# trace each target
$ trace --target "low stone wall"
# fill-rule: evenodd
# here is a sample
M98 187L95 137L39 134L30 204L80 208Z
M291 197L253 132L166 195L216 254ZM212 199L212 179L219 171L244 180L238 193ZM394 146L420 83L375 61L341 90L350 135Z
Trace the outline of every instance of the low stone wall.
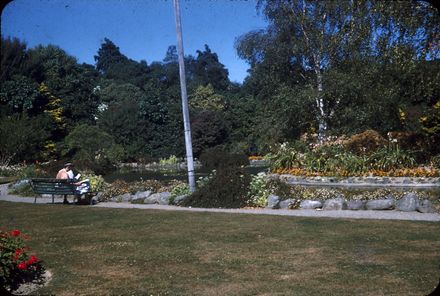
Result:
M383 199L365 201L367 200L353 200L349 201L345 200L343 196L323 201L318 199L310 200L302 200L299 205L299 208L304 209L329 210L394 210L406 212L410 212L417 211L423 213L435 213L436 211L430 201L426 199L424 200L420 200L416 193L409 193L397 200L392 196L388 196ZM267 208L276 209L288 209L296 205L297 201L294 199L281 200L277 195L269 195Z
M298 207L304 209L331 210L387 210L410 211L416 211L424 213L433 213L437 211L430 201L420 193L409 192L399 198L392 194L389 194L378 199L364 200L354 200L348 199L343 194L331 199L322 199L318 196L312 200L291 199L277 202L277 196L271 196L272 203L268 203L268 208L287 208ZM436 177L378 177L374 176L366 177L312 177L296 176L284 174L271 174L270 178L279 180L289 185L297 185L315 187L327 187L345 189L371 189L378 188L429 189L440 188L440 178Z
M269 178L278 179L290 185L330 186L353 187L402 187L425 188L431 188L440 187L440 177L361 177L349 177L345 178L339 177L312 177L296 176L285 174L271 174Z

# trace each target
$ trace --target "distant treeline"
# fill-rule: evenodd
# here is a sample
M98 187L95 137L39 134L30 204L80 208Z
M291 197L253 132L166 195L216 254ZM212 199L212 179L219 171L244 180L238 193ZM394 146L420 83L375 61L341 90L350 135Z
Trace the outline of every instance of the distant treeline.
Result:
M251 154L266 153L274 143L297 140L304 133L317 133L322 141L329 135L353 134L372 129L384 134L390 131L418 133L428 139L427 154L439 153L440 115L440 67L439 63L440 19L435 8L423 1L279 1L259 1L258 8L270 23L266 29L252 32L237 37L235 45L238 55L250 64L249 74L242 85L229 81L228 71L208 45L185 58L194 153L197 158L204 150L218 146L230 151ZM111 40L105 38L95 57L95 65L80 64L62 49L54 45L27 48L23 41L1 36L0 144L0 165L68 158L87 164L109 164L121 161L146 161L172 155L184 156L184 148L179 77L176 46L169 46L162 61L135 61L124 55Z

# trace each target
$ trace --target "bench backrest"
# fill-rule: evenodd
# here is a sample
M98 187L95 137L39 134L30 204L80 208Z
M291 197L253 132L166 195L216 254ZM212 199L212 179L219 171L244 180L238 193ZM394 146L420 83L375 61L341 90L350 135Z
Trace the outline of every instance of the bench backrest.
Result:
M71 195L75 194L76 186L68 180L55 179L41 178L32 178L31 181L31 185L34 191L39 194L44 194Z

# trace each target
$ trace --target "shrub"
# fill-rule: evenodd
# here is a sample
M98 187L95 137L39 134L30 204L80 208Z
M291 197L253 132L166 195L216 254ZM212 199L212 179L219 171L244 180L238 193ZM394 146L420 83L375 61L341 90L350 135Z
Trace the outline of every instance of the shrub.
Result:
M434 168L440 169L440 154L437 155L432 157L431 159L431 163Z
M305 169L310 171L317 172L323 172L332 171L336 169L337 165L337 160L338 156L344 152L341 146L332 145L328 146L329 145L324 145L316 148L316 149L309 152L304 155L304 165Z
M84 124L80 124L74 128L72 132L65 138L65 144L67 148L64 154L74 154L73 159L77 164L81 164L81 166L89 168L96 172L102 172L106 170L114 164L120 161L124 156L124 150L122 146L116 144L114 139L112 136L101 130L98 127Z
M115 196L121 195L129 192L129 183L126 182L122 180L116 180L104 189L100 198L100 201L105 201Z
M5 177L14 177L18 176L18 175L20 168L21 167L14 165L16 166L6 166L0 165L0 176Z
M8 289L13 292L18 289L20 285L27 282L40 281L43 279L44 269L40 260L34 255L29 255L28 252L29 248L25 245L24 240L29 238L24 235L18 230L14 230L10 232L6 232L0 231L0 267L1 265L0 274L0 286Z
M423 134L412 132L390 132L386 135L388 135L389 141L397 143L401 148L405 150L414 149L422 149L427 146L426 138Z
M430 144L428 138L424 135L420 133L412 132L390 132L386 135L388 135L389 143L397 145L403 150L412 150L412 156L416 159L418 163L428 162L430 154L429 149Z
M12 166L0 166L0 176L15 177L19 179L31 178L36 177L46 177L48 176L48 172L39 165L14 165Z
M286 142L273 149L273 152L269 153L266 157L270 163L271 169L287 168L288 169L302 166L303 162L302 154L299 151L295 145L291 145Z
M174 155L172 155L168 158L161 158L159 162L161 166L162 165L174 165L179 163L180 162L179 158L178 158Z
M266 206L268 196L271 194L277 195L279 197L283 200L287 199L291 197L291 187L287 184L277 179L271 179L263 172L252 176L248 192L248 199L247 204L251 206L262 207Z
M19 171L18 176L23 179L27 178L46 177L48 173L39 166L37 165L25 165L27 166L23 166Z
M191 125L193 141L192 140L194 156L198 157L205 150L225 143L229 133L228 124L225 120L220 112L209 110L203 110L192 117Z
M249 165L249 161L248 157L244 154L230 154L224 151L221 147L217 146L217 147L209 149L203 152L200 157L200 161L202 165L208 168L215 169L221 169L227 167L242 166Z
M6 166L15 161L26 159L34 159L39 156L40 151L44 150L43 146L45 141L49 135L47 131L46 121L44 117L40 116L32 118L25 116L2 116L0 119L0 165Z
M179 182L179 183L174 185L171 190L171 196L169 202L169 204L174 204L175 198L179 196L189 196L191 193L189 186L187 183Z
M368 159L369 164L372 169L376 169L380 170L389 171L396 169L410 168L415 166L416 162L410 151L401 150L398 145L392 145L381 149L372 154Z
M186 199L183 204L185 206L204 207L211 208L238 208L247 204L247 193L250 180L250 175L240 168L234 167L229 167L218 171L206 185L200 188Z
M210 174L206 176L202 176L197 179L196 182L197 188L200 188L206 186L209 182L215 175L217 171L216 170L212 170Z
M363 173L368 170L367 162L367 158L364 156L359 156L348 151L342 151L338 153L335 153L333 157L330 157L326 160L325 171L333 173L337 175L358 175Z
M89 181L92 193L93 192L98 192L103 190L106 185L106 184L103 177L100 175L96 175L91 171L87 171L82 174L82 179L89 179Z
M270 193L267 175L263 172L262 172L252 176L249 186L247 204L251 206L262 207L266 206L268 197Z
M188 184L182 182L182 183L175 185L171 191L171 197L175 197L185 195L190 195L191 193L190 189Z
M345 143L345 147L350 151L358 155L370 154L374 152L378 149L383 147L387 144L387 140L383 137L376 131L372 130L367 130L359 134L356 134L350 137Z

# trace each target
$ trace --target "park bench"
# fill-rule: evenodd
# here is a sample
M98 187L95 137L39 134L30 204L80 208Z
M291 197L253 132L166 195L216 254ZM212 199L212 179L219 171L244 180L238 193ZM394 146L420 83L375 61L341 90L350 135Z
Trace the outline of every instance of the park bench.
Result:
M31 186L35 193L40 195L47 194L52 195L52 203L54 203L54 195L74 195L79 197L76 191L76 187L77 187L74 183L69 180L65 179L43 178L31 178ZM88 192L84 194L87 199L88 197L91 206L93 202L92 196L93 198L94 192ZM35 203L37 196L35 196L34 204Z

